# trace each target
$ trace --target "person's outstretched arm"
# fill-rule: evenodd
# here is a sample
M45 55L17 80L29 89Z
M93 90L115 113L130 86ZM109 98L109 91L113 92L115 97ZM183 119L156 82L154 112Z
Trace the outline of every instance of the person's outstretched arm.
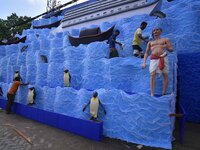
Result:
M113 38L112 41L113 41L117 44L121 46L122 46L122 43L121 43L117 41Z
M138 34L137 34L139 38L143 40L143 41L147 43L149 41L145 38L141 36L143 35L140 33Z

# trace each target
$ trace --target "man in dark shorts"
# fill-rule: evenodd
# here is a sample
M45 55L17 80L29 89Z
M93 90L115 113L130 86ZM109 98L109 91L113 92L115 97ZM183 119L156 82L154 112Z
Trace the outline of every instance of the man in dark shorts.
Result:
M147 42L146 38L142 37L142 30L144 30L146 28L147 24L146 22L142 22L139 28L135 31L134 36L133 42L132 45L133 51L133 55L137 57L142 58L144 57L144 54L142 48L141 49L142 40L146 42Z
M20 85L25 86L29 84L30 83L22 83L20 82L20 78L18 77L17 76L14 80L14 82L11 87L7 94L7 98L8 100L7 99L6 110L6 114L10 114L11 108L14 102L16 91L17 93L18 88Z
M121 46L123 45L121 43L116 41L116 37L120 34L120 31L119 30L115 30L111 37L109 38L107 43L109 44L110 53L109 58L118 57L119 57L119 55L115 46L115 44L119 44Z

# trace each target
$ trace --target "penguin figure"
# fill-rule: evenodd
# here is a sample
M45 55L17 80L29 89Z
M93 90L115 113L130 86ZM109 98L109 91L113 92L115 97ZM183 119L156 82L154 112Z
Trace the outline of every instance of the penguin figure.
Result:
M35 104L35 98L36 96L35 89L36 88L33 87L29 88L28 97L28 105L32 105Z
M46 56L44 55L39 56L41 57L41 61L45 63L48 63L48 60Z
M20 81L23 81L20 75L20 72L19 71L15 71L13 82L17 76L18 77L20 78Z
M90 120L96 121L98 117L98 113L99 105L103 108L105 115L106 113L106 111L98 97L98 93L96 91L95 93L94 91L93 96L87 105L86 104L82 111L84 112L86 108L86 107L90 105L90 113L91 117Z
M0 86L0 96L3 96L2 86L1 88Z
M24 45L21 49L21 52L25 52L27 50L28 46L27 44L25 47Z
M69 87L71 82L71 76L68 69L67 68L64 72L64 85L65 87Z

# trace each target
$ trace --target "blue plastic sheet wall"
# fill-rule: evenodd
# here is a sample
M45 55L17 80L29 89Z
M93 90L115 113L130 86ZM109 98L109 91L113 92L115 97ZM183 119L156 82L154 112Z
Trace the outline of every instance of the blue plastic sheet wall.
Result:
M200 62L199 57L200 57L200 53L192 53L188 54L182 54L178 55L179 63L178 62L179 68L178 67L179 80L179 86L178 84L179 90L179 98L180 102L184 107L187 113L187 117L188 121L198 122L199 124L200 120L200 99L199 101L200 93L200 75L199 77L200 72L200 68L199 66Z
M168 15L165 19L156 19L147 15L141 15L123 19L111 23L105 22L98 26L105 32L110 27L115 24L115 29L120 29L120 34L116 39L123 43L123 50L116 46L119 53L119 58L108 59L109 55L109 48L106 41L100 42L96 42L86 45L80 45L76 47L71 46L66 31L62 33L51 34L49 29L38 30L30 29L23 31L23 35L27 35L27 40L25 44L29 45L27 52L21 53L20 51L22 44L6 46L0 46L0 80L5 96L12 82L14 70L19 69L23 79L30 82L36 89L37 94L35 107L87 120L90 116L88 107L84 113L81 109L87 104L91 97L94 90L98 90L99 96L108 114L106 116L100 108L99 115L100 119L104 121L104 135L109 137L116 138L140 144L171 149L171 135L173 128L172 124L173 120L168 117L168 114L175 111L175 95L171 94L176 91L176 75L174 63L176 63L176 53L178 53L179 64L179 84L180 102L187 111L189 121L200 122L199 86L199 76L200 72L199 67L199 50L200 28L198 27L200 15L199 1L185 0L168 2L164 0L162 11ZM169 62L169 86L167 92L169 95L158 98L150 97L149 72L149 59L148 57L146 70L141 69L142 59L132 57L133 50L131 46L134 32L140 25L141 21L147 21L148 25L142 35L151 37L152 29L156 26L163 28L163 37L169 37L176 52L168 54ZM16 96L16 100L23 104L27 104L27 99L28 87L21 87ZM71 88L64 87L63 72L66 68L69 70L71 75ZM159 95L162 91L163 77L156 77L156 84L155 93ZM69 31L72 36L79 36L81 29L73 29ZM40 55L45 55L48 59L48 63L42 62ZM142 43L142 47L145 52L146 43ZM50 19L55 22L55 17ZM95 24L89 27L97 27ZM46 20L41 23L47 23Z

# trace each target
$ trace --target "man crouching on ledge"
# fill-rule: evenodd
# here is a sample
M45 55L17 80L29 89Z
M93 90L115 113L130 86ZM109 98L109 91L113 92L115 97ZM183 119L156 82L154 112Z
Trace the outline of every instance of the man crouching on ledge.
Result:
M154 96L155 82L156 73L162 73L164 78L164 82L163 86L162 95L165 95L167 90L168 84L168 76L169 68L167 54L165 50L165 49L172 53L173 50L169 38L161 38L162 29L160 28L155 28L152 32L152 34L154 39L155 40L148 42L146 50L144 57L144 61L142 65L143 70L146 66L146 59L147 61L149 51L152 50L151 56L150 59L150 65L149 69L151 78L150 80L151 96Z

